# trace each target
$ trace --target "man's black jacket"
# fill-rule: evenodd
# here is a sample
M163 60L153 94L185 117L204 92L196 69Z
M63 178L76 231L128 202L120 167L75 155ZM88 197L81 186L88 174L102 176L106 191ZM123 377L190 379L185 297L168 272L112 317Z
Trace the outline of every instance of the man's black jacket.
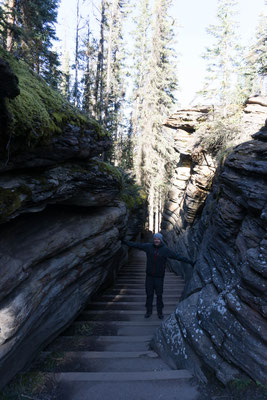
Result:
M122 241L122 243L127 245L131 247L137 248L146 252L147 258L146 273L151 276L160 277L164 277L165 271L165 267L166 259L169 258L184 262L189 263L193 265L193 262L186 258L178 255L163 244L156 246L152 243L138 243L127 241Z

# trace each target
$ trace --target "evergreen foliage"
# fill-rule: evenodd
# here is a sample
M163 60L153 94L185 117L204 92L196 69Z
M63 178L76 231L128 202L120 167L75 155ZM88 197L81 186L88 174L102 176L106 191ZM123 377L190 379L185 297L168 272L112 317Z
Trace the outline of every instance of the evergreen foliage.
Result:
M207 48L203 57L207 62L207 73L203 90L200 92L205 99L219 108L223 117L227 117L227 115L235 112L235 105L240 104L238 84L238 79L241 73L241 58L242 60L241 48L239 44L239 39L236 30L238 25L235 19L237 0L218 0L217 21L217 25L211 25L207 28L207 32L213 37L213 45Z
M203 58L207 60L207 73L203 90L199 94L207 101L214 106L214 111L211 118L206 122L201 124L197 132L196 139L196 143L201 145L204 149L215 156L224 153L228 147L238 143L242 135L241 124L243 104L247 96L247 86L245 85L244 74L246 67L243 62L243 50L240 45L240 39L237 33L238 24L235 18L237 14L236 10L237 0L218 0L217 17L217 24L208 27L207 31L213 38L213 45L207 48Z
M135 81L133 127L136 149L135 169L138 182L144 187L148 194L149 210L149 229L153 231L158 229L154 220L154 214L158 216L158 208L163 199L165 194L163 189L170 178L169 167L173 162L172 155L172 136L162 126L164 120L170 112L175 100L174 95L177 85L177 79L175 71L176 63L174 51L172 47L174 36L173 28L174 22L168 13L171 5L171 0L155 0L152 14L149 7L150 3L145 0L140 0L140 9L142 16L137 23L135 60L136 70ZM150 14L152 18L152 30L150 26Z
M260 15L257 28L255 34L255 39L253 43L250 47L248 51L246 56L245 63L246 69L244 73L245 81L245 86L247 90L246 94L248 95L255 94L259 95L264 94L264 79L267 75L267 15Z
M52 86L57 87L59 78L59 64L58 55L55 51L51 50L52 46L52 41L56 39L55 26L57 15L59 0L6 0L1 12L4 13L5 23L2 27L2 42L7 50L22 58L31 66L32 70L46 79Z

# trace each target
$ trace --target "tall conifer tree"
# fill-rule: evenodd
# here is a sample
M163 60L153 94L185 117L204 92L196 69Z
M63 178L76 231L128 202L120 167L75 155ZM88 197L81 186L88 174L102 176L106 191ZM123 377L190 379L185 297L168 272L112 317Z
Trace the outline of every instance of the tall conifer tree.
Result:
M177 87L177 79L175 71L176 64L175 59L175 54L172 48L172 44L174 36L173 27L173 20L169 15L169 11L171 4L171 0L155 0L153 11L153 19L152 30L144 24L140 26L144 32L151 33L150 42L150 49L148 59L144 58L140 66L144 74L144 79L136 85L136 98L140 97L141 103L137 102L138 118L134 119L137 128L136 131L139 137L137 144L138 163L136 166L137 177L141 184L145 187L148 194L149 208L149 229L153 231L159 228L155 226L155 216L158 215L158 206L162 199L161 198L164 192L162 189L166 184L168 180L166 165L172 162L170 155L172 138L166 132L162 126L163 121L169 113L174 101L174 93ZM148 9L148 2L141 2L142 8ZM140 47L140 54L142 54L142 47Z
M55 24L57 19L57 15L59 0L6 0L5 5L7 18L6 33L6 47L9 52L16 51L31 67L36 73L41 75L50 83L55 86L55 82L58 77L58 55L52 49L52 40L56 40Z
M233 113L233 105L235 110L235 105L240 88L238 87L241 70L241 57L242 57L239 38L237 35L237 30L238 24L235 18L237 2L236 0L218 0L217 21L217 25L211 25L207 28L207 32L214 38L213 45L207 48L203 58L207 60L207 73L203 90L200 93L210 102L220 107L222 117L226 118L231 113Z
M250 47L246 59L245 70L244 74L246 78L246 82L247 96L257 94L266 95L266 90L264 87L264 81L267 75L267 16L262 14L259 18L258 24L256 30L255 39L253 43Z

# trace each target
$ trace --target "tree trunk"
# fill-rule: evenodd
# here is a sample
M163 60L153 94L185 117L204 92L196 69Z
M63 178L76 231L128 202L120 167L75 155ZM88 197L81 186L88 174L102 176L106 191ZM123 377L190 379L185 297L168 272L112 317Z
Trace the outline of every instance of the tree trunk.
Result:
M149 199L149 228L148 226L150 232L154 233L154 189L153 182L150 188Z
M6 47L8 52L12 52L14 45L14 32L13 28L15 24L15 18L16 4L16 0L8 0L7 6L8 14L7 22L8 22L7 36L6 43Z
M158 200L159 208L158 212L159 211L158 224L158 228L159 232L161 230L162 214L162 202L161 193L161 189L159 189L159 198Z
M91 88L90 69L90 55L91 57L90 50L90 34L91 34L90 30L89 21L88 22L87 41L86 63L86 69L84 75L84 93L83 108L86 112L90 113L91 97Z
M155 225L154 229L155 233L158 233L159 231L159 201L158 190L156 190L155 197Z
M75 47L75 69L74 88L73 94L74 96L74 104L77 108L78 104L78 79L79 59L79 25L80 11L80 7L79 0L77 0L76 7L76 28Z
M118 0L112 0L111 16L109 24L108 44L107 53L107 61L106 72L107 70L106 87L105 101L104 110L104 126L107 127L107 123L108 111L110 95L111 85L112 63L113 38L113 28L115 15L116 11L116 7L118 6Z
M94 109L94 117L101 122L102 120L103 95L103 73L104 51L104 37L105 13L105 0L102 0L101 5L101 15L100 32L100 36L97 65L96 78L96 80L94 94L94 102L95 100Z

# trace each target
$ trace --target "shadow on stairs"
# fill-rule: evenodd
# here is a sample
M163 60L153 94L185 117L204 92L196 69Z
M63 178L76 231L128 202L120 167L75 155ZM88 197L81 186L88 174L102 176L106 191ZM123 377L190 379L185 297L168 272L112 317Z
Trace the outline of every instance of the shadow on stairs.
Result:
M133 251L131 255L128 264L120 270L115 286L107 290L92 302L67 329L42 352L31 367L31 370L45 375L50 383L41 400L152 400L196 400L198 396L197 388L191 384L191 372L184 370L172 370L150 347L150 342L156 329L162 322L155 313L148 319L144 319L145 307L145 273L146 255L140 251ZM173 311L180 298L185 282L171 272L166 271L163 297L165 318Z

